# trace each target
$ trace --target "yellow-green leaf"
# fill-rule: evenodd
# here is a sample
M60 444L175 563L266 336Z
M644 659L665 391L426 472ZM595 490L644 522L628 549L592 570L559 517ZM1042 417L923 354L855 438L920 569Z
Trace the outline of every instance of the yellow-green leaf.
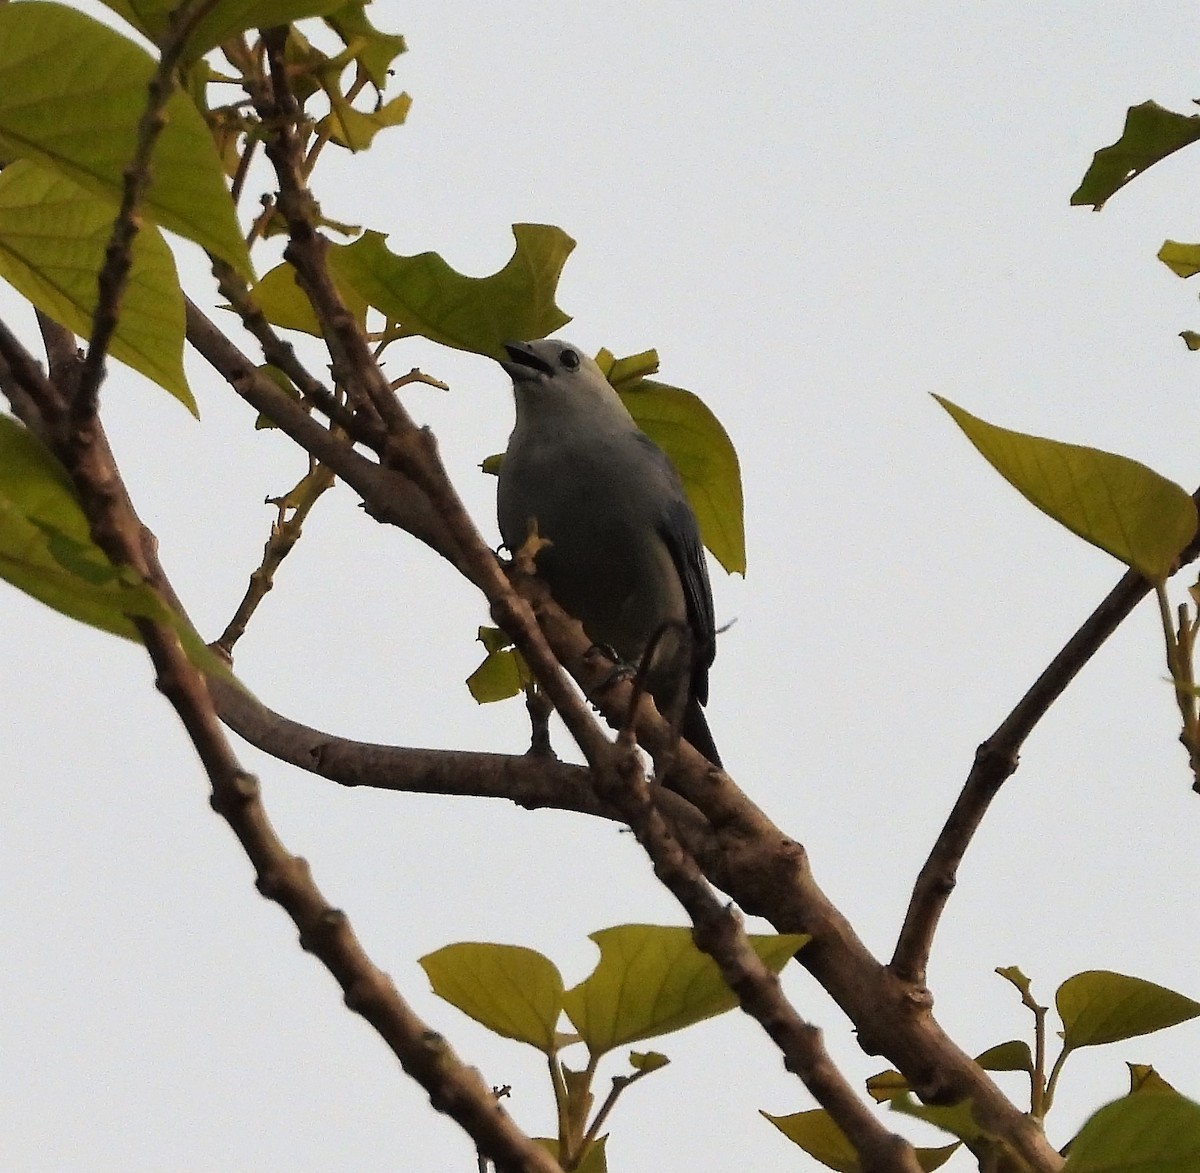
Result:
M326 135L335 143L356 152L367 148L377 133L384 128L404 124L413 99L406 93L402 93L376 109L368 111L357 110L342 95L330 95L331 112L318 123L318 131Z
M1171 571L1177 557L1197 531L1196 507L1186 490L1138 462L1103 451L1028 435L987 423L940 396L935 396L980 452L1002 476L1038 508L1081 537L1129 565L1151 581L1163 581Z
M857 1151L826 1110L814 1109L787 1115L776 1116L760 1109L760 1113L791 1141L823 1165L840 1173L858 1173L860 1166Z
M1175 1093L1159 1092L1131 1095L1103 1107L1090 1118L1072 1141L1063 1173L1193 1173L1200 1168L1200 1105Z
M727 572L745 574L746 562L742 485L737 454L724 428L704 403L690 391L644 378L619 393L641 429L666 453L679 473L698 522L704 543Z
M1179 277L1187 278L1200 272L1200 245L1183 243L1166 240L1156 256Z
M1189 350L1194 351L1200 349L1200 333L1192 331L1186 330L1180 332L1180 336Z
M1070 1049L1122 1040L1154 1032L1200 1016L1200 1003L1182 994L1148 981L1108 971L1086 971L1065 980L1057 991L1056 1005L1064 1027L1063 1036L1065 1045Z
M889 1100L891 1109L902 1114L923 1120L964 1141L971 1141L984 1135L983 1131L975 1120L969 1100L964 1100L952 1105L926 1105L919 1102L910 1093L906 1092Z
M509 637L500 629L482 625L478 630L477 638L483 645L487 653L485 659L466 681L472 696L478 704L490 703L506 699L517 694L523 686L532 683L533 678L519 653L515 650Z
M186 60L195 60L238 32L254 28L266 28L285 25L304 18L327 14L338 9L345 0L219 0L197 23L187 39ZM178 6L179 0L103 0L107 7L121 16L153 42L162 45L171 12Z
M1145 1092L1169 1092L1178 1094L1173 1086L1159 1075L1152 1065L1126 1063L1130 1073L1130 1094Z
M140 636L130 617L146 618L173 628L192 664L241 688L226 662L206 646L187 620L169 608L131 567L115 567L91 538L87 522L65 471L49 451L17 421L0 413L0 578L63 614L101 630L140 642Z
M666 1055L656 1051L642 1052L632 1051L629 1056L630 1065L634 1070L644 1074L658 1070L668 1065L670 1061Z
M761 1110L762 1115L773 1124L790 1140L822 1164L841 1173L856 1173L860 1168L857 1153L843 1132L824 1109L815 1109L786 1116L775 1116ZM930 1173L946 1162L960 1146L958 1142L938 1148L917 1148L915 1151L920 1168Z
M1034 1065L1033 1057L1028 1044L1021 1040L1010 1040L988 1049L976 1057L975 1062L986 1071L1015 1071L1032 1072Z
M434 992L495 1033L527 1043L549 1054L556 1048L555 1028L562 1010L563 984L558 970L551 961L536 951L517 946L481 943L460 943L447 946L420 959Z
M403 36L382 33L373 26L367 17L363 3L350 3L325 17L326 22L348 47L353 47L355 56L367 78L379 90L383 90L387 82L388 69L395 57L407 50Z
M82 188L58 172L18 158L0 173L0 275L41 311L76 334L89 337L97 298L97 280L118 206L108 198ZM131 268L110 353L165 388L195 414L197 409L184 375L182 356L185 329L183 297L170 250L155 226L146 223L133 242Z
M614 927L589 934L600 950L601 959L589 978L564 994L563 1005L568 1016L594 1057L625 1044L675 1031L733 1008L738 1000L725 983L715 963L694 945L690 928L635 924ZM777 973L810 937L800 934L749 937L752 947L769 968Z
M607 1167L605 1151L607 1135L602 1135L593 1141L575 1166L575 1173L607 1173ZM558 1161L560 1148L558 1140L549 1138L535 1138L535 1142L546 1150L553 1157Z
M900 1073L891 1068L868 1078L866 1082L866 1090L876 1102L887 1102L908 1091L909 1087L907 1079Z
M507 699L518 694L523 684L521 660L515 649L490 652L465 682L474 700L481 705Z
M105 25L71 8L42 0L0 5L0 155L30 159L54 168L87 189L119 200L123 186L123 172L135 153L137 129L156 64L147 53ZM233 265L248 280L251 275L248 253L237 222L220 160L205 122L187 95L177 91L166 104L166 125L155 146L151 182L144 205L145 213L163 227L182 234Z
M1015 987L1022 996L1023 1000L1031 1000L1031 981L1016 965L1006 967L996 967L995 972Z
M571 320L554 302L560 272L575 242L557 227L519 223L512 228L516 243L514 255L502 269L486 278L469 277L456 272L436 253L428 252L413 256L399 256L386 249L384 235L370 230L352 244L329 249L329 267L341 287L354 288L363 299L401 327L405 335L419 335L448 346L502 359L504 341L542 338Z
M293 329L318 337L322 336L322 331L307 297L297 282L295 269L286 261L269 270L251 289L251 298L270 323L282 328ZM339 284L339 289L348 310L360 325L366 321L367 303L351 288Z

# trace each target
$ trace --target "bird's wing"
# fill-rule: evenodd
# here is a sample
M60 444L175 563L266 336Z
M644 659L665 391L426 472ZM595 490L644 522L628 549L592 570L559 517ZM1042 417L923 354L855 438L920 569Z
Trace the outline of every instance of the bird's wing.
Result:
M693 675L693 693L702 705L707 702L707 673L715 655L715 615L710 582L698 525L692 510L682 495L671 502L659 527L659 532L669 551L682 585L689 625L697 642Z

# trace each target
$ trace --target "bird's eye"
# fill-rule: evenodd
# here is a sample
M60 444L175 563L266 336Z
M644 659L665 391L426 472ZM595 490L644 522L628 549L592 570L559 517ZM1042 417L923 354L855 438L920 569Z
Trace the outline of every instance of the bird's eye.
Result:
M567 348L563 350L560 355L560 362L567 370L574 370L578 368L581 361L580 356L575 350Z

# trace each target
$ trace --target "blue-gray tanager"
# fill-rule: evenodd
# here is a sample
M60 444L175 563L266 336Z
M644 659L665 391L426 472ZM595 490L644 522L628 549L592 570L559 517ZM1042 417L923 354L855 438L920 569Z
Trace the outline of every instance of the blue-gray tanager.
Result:
M500 362L515 384L516 421L498 476L498 521L505 544L514 553L524 545L532 529L550 544L539 551L535 564L558 605L580 621L594 643L611 648L627 664L638 665L655 635L664 631L647 675L647 688L663 715L671 715L681 690L687 689L680 733L716 766L721 764L701 707L707 701L708 671L715 654L715 623L711 590L699 528L677 473L660 449L642 432L594 360L567 342L548 339L504 345L509 360ZM680 642L692 644L681 657ZM680 628L692 637L681 641Z

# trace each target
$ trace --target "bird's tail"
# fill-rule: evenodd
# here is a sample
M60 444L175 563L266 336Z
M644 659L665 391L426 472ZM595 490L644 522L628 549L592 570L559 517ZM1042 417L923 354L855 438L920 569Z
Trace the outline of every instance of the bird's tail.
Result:
M703 710L698 700L693 696L689 700L684 712L680 729L681 735L699 752L718 768L723 769L723 764L716 748Z

